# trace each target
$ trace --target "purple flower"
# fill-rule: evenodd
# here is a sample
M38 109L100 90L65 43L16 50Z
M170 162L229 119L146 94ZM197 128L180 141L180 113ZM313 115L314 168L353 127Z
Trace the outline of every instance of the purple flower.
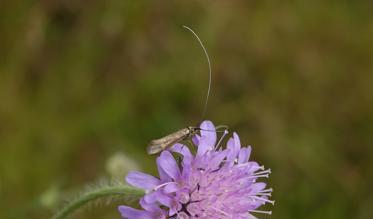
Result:
M271 169L264 170L264 167L253 161L249 161L251 146L242 148L240 140L236 132L228 141L224 149L220 145L227 132L223 134L218 142L215 127L210 121L204 121L200 126L200 135L194 135L193 142L197 147L196 155L192 154L188 147L180 143L176 144L168 151L163 151L157 159L159 178L139 172L130 172L125 179L129 184L145 190L146 194L139 202L144 211L125 206L120 206L119 210L123 218L134 219L202 219L257 219L254 215L258 213L271 214L271 211L256 210L267 203L275 204L270 198L272 189L266 189L266 183L256 181L260 178L268 178ZM176 161L174 157L181 157L180 163Z

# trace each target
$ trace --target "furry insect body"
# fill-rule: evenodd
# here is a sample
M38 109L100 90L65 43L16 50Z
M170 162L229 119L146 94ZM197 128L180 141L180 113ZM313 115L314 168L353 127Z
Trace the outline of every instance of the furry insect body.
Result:
M148 146L147 151L148 154L156 154L170 147L179 142L187 139L195 135L200 128L196 127L189 126L189 127L181 129L182 130L177 131L159 139L153 140L152 140Z

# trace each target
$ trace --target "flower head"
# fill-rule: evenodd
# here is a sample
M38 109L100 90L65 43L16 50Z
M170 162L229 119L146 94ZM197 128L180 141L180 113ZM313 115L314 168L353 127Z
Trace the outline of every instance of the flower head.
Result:
M271 214L270 211L256 210L261 206L267 203L275 204L270 198L272 189L266 189L266 184L256 180L269 177L270 171L257 163L249 160L251 152L251 146L241 148L240 139L236 133L228 140L225 148L220 147L220 143L227 134L225 131L218 143L215 127L211 121L204 121L200 126L200 135L193 136L193 142L197 147L196 153L192 154L188 147L179 143L175 144L170 150L162 152L157 159L159 178L139 172L130 172L125 179L130 185L146 190L146 195L139 201L143 211L120 205L119 210L123 218L134 219L206 219L256 219L253 213ZM182 158L178 163L175 159L174 155Z

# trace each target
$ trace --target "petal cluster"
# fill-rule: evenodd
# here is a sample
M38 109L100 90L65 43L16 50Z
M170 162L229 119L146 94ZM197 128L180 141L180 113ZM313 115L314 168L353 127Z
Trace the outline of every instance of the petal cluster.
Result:
M270 171L257 163L249 160L251 152L251 147L241 147L239 136L235 132L227 142L225 148L220 145L227 132L224 133L218 142L215 127L211 121L204 121L200 126L200 135L195 135L192 140L196 147L196 154L192 153L187 146L179 143L174 145L169 151L163 151L157 159L159 178L140 172L130 172L125 179L130 185L146 190L146 195L139 201L143 211L126 206L119 206L119 211L123 218L134 219L238 219L256 219L258 214L271 214L270 211L256 210L267 203L275 204L270 198L272 189L267 189L265 183L258 182L258 178L268 178Z

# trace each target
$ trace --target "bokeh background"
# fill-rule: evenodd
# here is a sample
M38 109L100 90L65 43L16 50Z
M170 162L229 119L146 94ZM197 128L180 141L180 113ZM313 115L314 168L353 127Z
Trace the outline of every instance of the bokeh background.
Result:
M150 140L187 126L200 123L208 80L208 72L205 57L195 38L180 26L187 25L196 31L205 43L211 57L213 70L212 92L206 116L216 124L225 124L240 134L242 142L253 146L252 158L272 169L272 173L269 183L274 189L273 219L299 218L306 219L342 219L346 218L373 219L373 171L372 148L373 120L373 4L369 1L328 0L300 1L250 1L238 0L142 1L115 0L101 1L48 1L15 0L0 2L0 218L20 219L48 218L67 196L103 178L122 177L128 169L139 169L155 174L154 158L145 155L145 147ZM107 204L92 205L72 218L119 218L116 208L117 203Z

